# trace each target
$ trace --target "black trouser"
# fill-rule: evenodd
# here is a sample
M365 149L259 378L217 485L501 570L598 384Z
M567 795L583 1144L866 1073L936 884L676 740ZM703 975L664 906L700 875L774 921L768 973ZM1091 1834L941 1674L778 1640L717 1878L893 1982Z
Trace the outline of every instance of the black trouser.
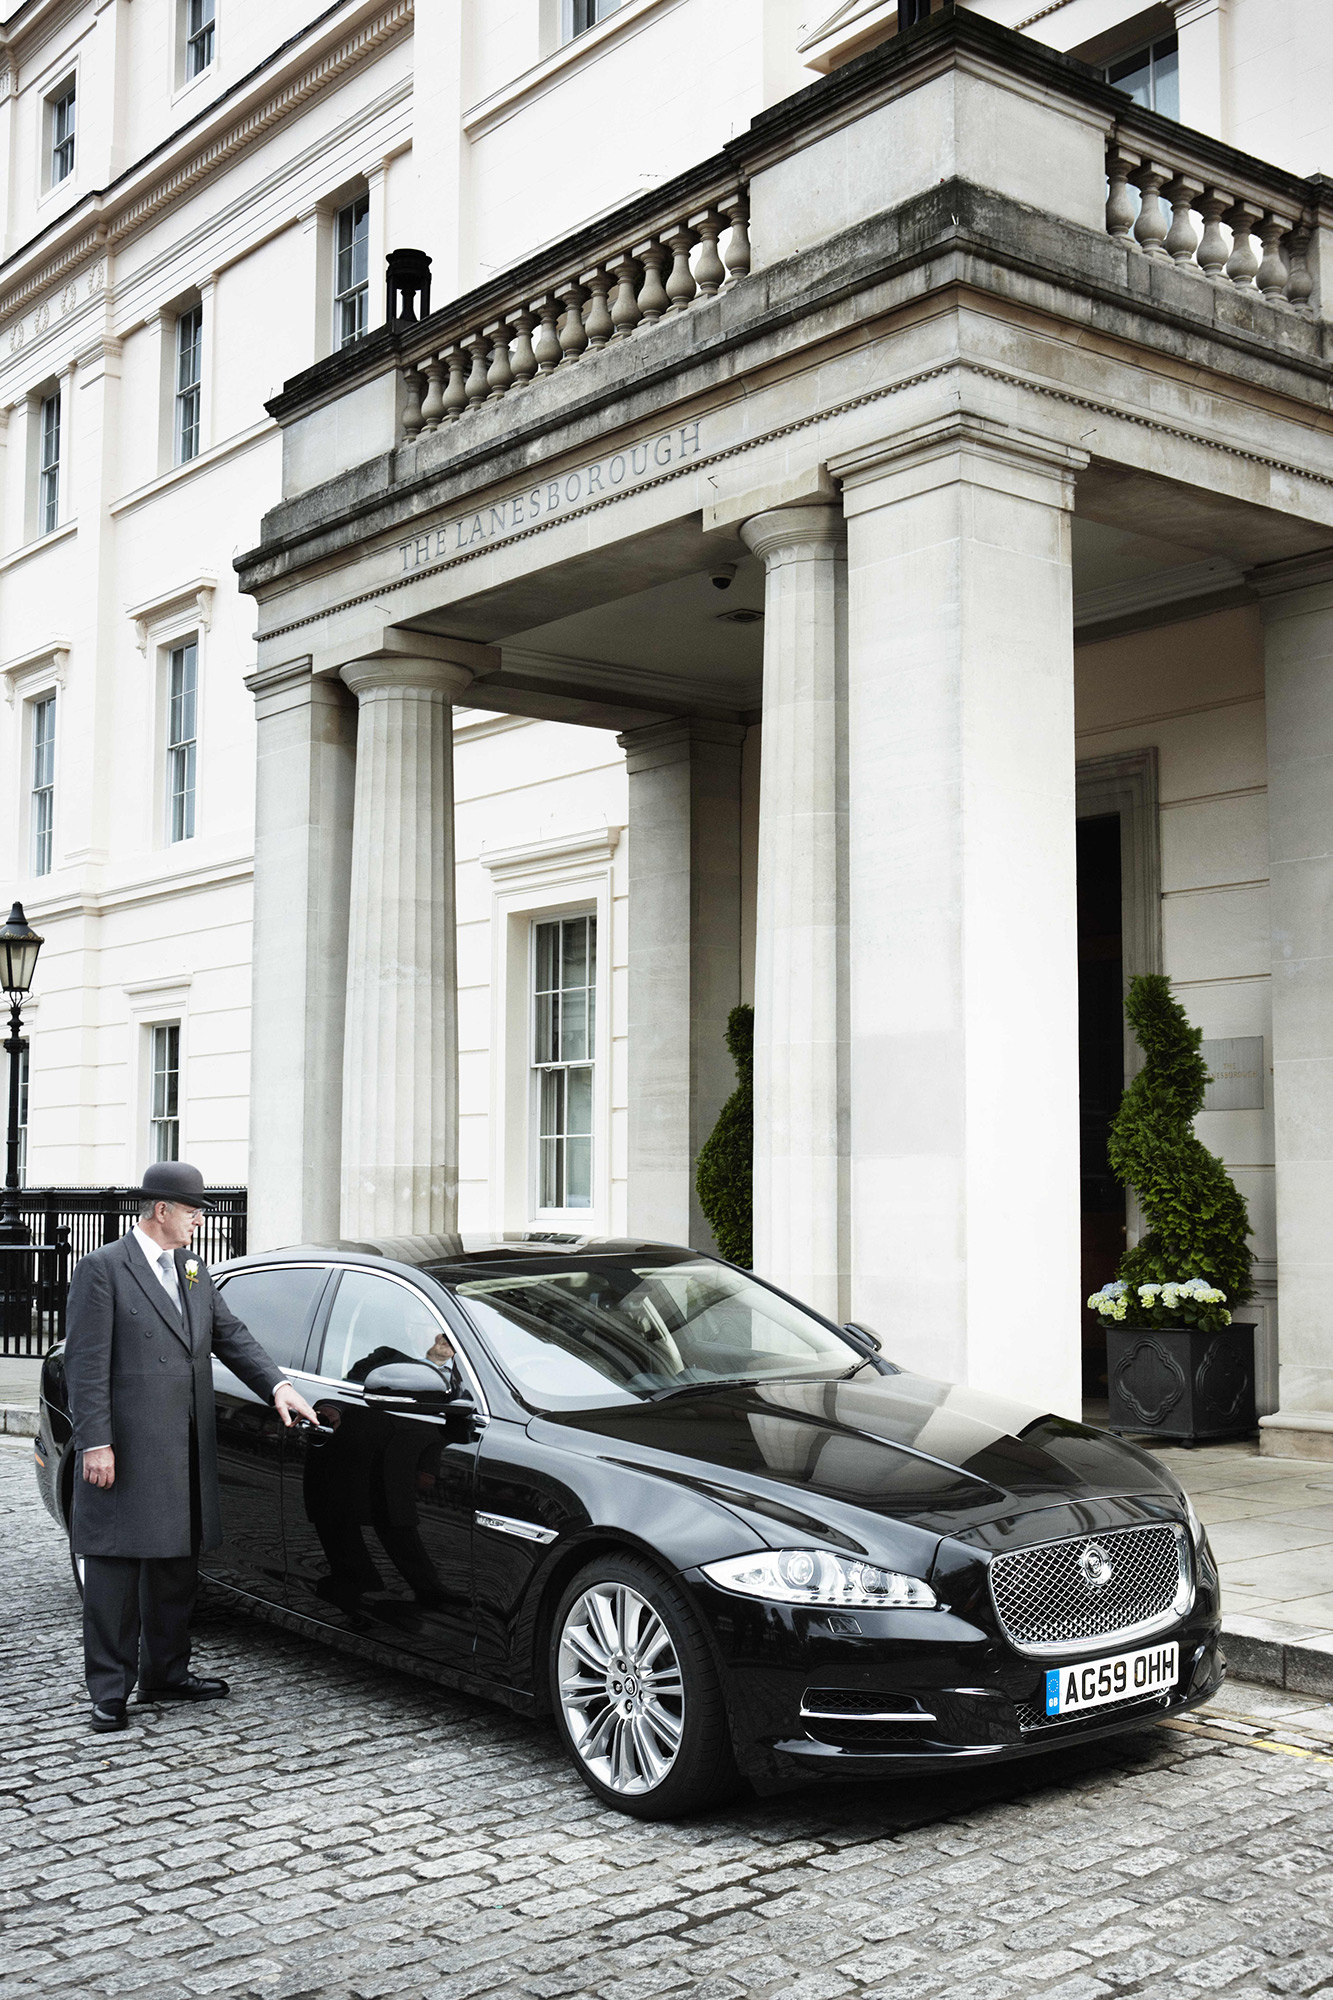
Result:
M137 1681L142 1689L167 1687L185 1679L189 1672L191 1619L197 1592L201 1518L197 1440L192 1422L189 1436L191 1533L192 1554L179 1558L84 1557L84 1639L86 1683L93 1704L127 1700Z
M95 1704L126 1700L138 1679L141 1688L159 1688L181 1682L189 1672L190 1622L197 1591L198 1557L148 1559L90 1556L84 1558L84 1638L86 1678L89 1695Z

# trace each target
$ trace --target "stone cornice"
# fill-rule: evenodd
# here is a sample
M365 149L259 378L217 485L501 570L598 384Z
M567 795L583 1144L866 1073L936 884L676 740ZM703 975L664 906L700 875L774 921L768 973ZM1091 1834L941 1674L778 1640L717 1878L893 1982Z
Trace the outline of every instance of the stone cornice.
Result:
M605 825L599 828L500 849L483 850L478 857L479 865L488 872L497 885L504 885L518 878L567 873L571 869L609 863L619 843L623 828L617 825Z
M21 310L34 295L77 266L108 251L152 221L161 210L217 171L312 97L326 89L411 26L415 0L360 0L360 4L333 7L216 102L104 189L94 190L0 266L0 316ZM318 47L321 29L327 46Z

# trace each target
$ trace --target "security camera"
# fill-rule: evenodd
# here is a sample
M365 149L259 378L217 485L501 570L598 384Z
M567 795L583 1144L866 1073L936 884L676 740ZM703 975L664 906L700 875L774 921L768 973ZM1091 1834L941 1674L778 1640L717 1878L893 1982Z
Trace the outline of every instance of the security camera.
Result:
M725 591L729 589L737 573L738 566L735 562L718 566L711 574L711 581L716 589Z

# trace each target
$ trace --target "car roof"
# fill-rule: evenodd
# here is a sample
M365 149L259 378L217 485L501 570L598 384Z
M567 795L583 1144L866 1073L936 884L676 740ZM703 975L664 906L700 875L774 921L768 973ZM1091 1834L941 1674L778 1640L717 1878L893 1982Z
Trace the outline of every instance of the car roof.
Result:
M425 1269L438 1278L464 1272L470 1267L504 1262L529 1263L568 1255L572 1259L648 1254L679 1258L712 1255L680 1245L647 1239L612 1238L557 1232L534 1231L440 1236L397 1237L368 1240L345 1240L289 1246L233 1258L215 1267L219 1272L256 1264L289 1261L363 1262L368 1257L410 1269Z

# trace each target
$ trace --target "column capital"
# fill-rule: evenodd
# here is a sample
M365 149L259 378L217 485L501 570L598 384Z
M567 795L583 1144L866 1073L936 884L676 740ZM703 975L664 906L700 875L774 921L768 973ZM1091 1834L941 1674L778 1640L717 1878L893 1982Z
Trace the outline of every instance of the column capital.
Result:
M835 503L774 509L755 515L741 523L739 532L747 547L768 564L810 559L825 554L836 556L845 552L845 533L842 509Z
M1075 476L1091 462L1089 453L1054 439L1045 439L973 413L959 411L829 459L829 470L843 482L845 511L852 514L879 503L874 499L859 500L859 492L898 477L913 494L961 478L1017 495L1054 482L1059 488L1058 503L1073 510Z
M1315 552L1260 565L1246 572L1246 580L1262 600L1266 600L1262 610L1265 618L1283 616L1281 602L1274 602L1308 590L1319 589L1326 591L1333 582L1333 546Z
M738 754L747 734L746 725L693 717L683 717L639 727L620 733L616 741L627 755L629 775L636 775L639 770L688 761L698 748L725 748Z
M476 678L472 668L452 662L407 656L357 658L339 667L339 677L360 701L369 696L408 692L437 693L451 703L459 699Z

